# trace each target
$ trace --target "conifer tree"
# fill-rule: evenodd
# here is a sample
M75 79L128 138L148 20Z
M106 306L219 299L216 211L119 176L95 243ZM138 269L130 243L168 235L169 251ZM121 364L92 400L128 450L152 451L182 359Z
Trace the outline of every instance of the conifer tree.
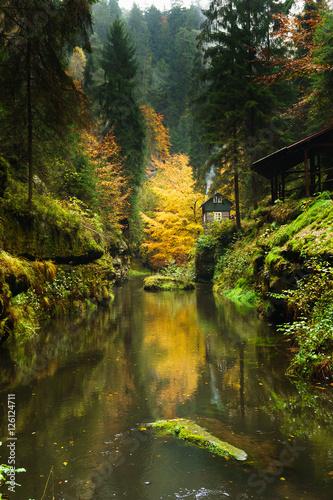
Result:
M233 176L237 224L240 229L239 191L238 182L240 173L247 170L253 157L251 149L247 147L248 137L254 137L256 131L264 127L274 108L276 102L272 89L260 85L252 78L261 74L265 69L262 62L258 60L256 48L267 44L272 21L271 16L272 0L213 0L208 10L204 12L206 19L199 37L199 43L202 49L205 66L200 76L204 84L204 89L196 101L201 107L200 117L206 143L217 152L211 158L211 164L219 165L227 175Z
M125 165L125 173L128 177L132 186L139 186L142 178L144 153L144 134L142 114L136 99L136 78L138 67L136 56L136 49L127 32L124 23L117 17L111 27L102 51L101 66L104 72L104 82L98 87L98 96L105 133L113 130L121 149Z
M96 0L83 0L79 2L71 0L65 2L48 0L13 0L0 5L0 63L1 73L6 77L0 79L0 104L5 114L5 119L0 126L0 137L5 147L6 158L19 164L27 164L29 168L29 206L32 199L32 187L33 167L50 147L56 148L59 140L66 141L68 133L73 125L78 123L82 117L83 94L66 71L69 56L75 46L81 46L89 50L89 33L91 29L91 5Z

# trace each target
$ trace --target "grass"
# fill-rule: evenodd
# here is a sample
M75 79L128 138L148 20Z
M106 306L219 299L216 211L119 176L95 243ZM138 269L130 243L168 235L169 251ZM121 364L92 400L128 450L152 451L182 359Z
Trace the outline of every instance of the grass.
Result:
M235 288L226 290L223 292L223 296L224 296L237 304L249 307L250 308L256 307L259 299L257 295L253 289L245 288L241 286L236 286Z

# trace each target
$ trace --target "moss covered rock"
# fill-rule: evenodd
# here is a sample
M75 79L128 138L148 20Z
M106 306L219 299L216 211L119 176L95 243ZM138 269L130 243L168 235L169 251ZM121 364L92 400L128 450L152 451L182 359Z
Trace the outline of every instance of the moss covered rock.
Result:
M195 287L195 283L191 281L175 278L169 276L165 276L157 274L158 275L147 276L149 277L145 278L143 288L148 291L161 291L166 290L164 291L175 290L193 290Z
M175 436L175 437L192 443L202 448L204 448L217 455L236 459L241 461L246 460L247 456L244 450L239 449L228 443L220 440L209 433L197 424L189 420L179 418L175 419L167 420L162 420L152 423L148 423L146 427L164 431Z

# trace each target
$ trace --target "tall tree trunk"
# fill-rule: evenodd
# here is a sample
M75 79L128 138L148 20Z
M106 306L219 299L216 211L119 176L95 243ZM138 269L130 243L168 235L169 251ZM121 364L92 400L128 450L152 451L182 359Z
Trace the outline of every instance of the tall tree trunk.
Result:
M236 212L236 225L237 231L241 230L240 214L239 199L239 186L238 173L236 170L234 173L234 185Z
M29 183L28 204L30 210L32 206L33 173L33 132L32 107L31 84L31 42L28 38L27 45L27 109L28 131L28 156L29 178Z

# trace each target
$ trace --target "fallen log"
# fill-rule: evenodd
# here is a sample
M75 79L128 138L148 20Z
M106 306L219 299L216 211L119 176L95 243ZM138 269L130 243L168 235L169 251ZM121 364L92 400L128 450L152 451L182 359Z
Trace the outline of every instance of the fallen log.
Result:
M236 447L213 436L197 424L189 420L178 418L177 419L161 420L151 423L146 424L146 428L152 428L158 430L162 430L175 436L175 437L194 444L211 452L220 456L228 457L243 461L246 460L247 456L246 452Z

